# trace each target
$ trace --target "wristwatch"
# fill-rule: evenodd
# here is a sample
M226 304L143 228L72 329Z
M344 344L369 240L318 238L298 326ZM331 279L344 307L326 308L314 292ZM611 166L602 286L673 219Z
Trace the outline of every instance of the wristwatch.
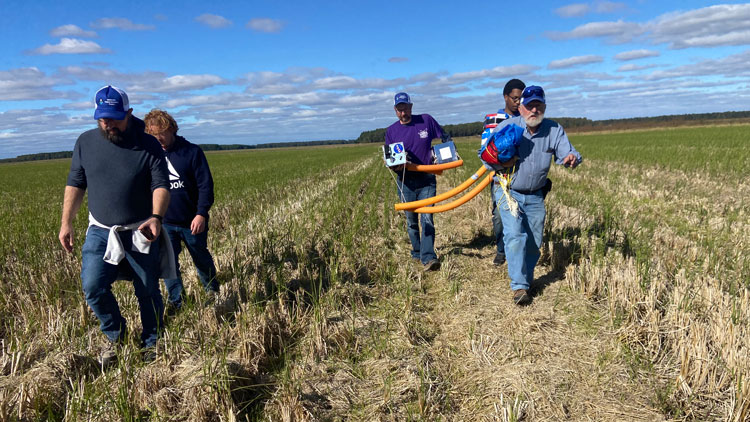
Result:
M158 214L153 214L149 217L154 218L156 218L161 224L163 221L163 216L162 216Z

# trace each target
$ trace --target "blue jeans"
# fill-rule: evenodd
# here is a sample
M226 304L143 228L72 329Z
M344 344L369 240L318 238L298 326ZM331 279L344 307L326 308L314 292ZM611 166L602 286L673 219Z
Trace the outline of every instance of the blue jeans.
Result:
M506 199L501 188L497 185L494 197L498 204L503 225L505 248L511 290L529 289L534 277L534 269L540 257L540 249L542 245L543 230L546 213L541 189L528 194L524 194L511 190L511 195L518 203L518 216L514 217L510 214Z
M164 224L163 229L167 231L174 251L174 255L176 263L177 278L164 280L168 293L168 302L179 308L182 303L182 299L184 288L180 273L179 256L182 246L183 242L188 250L196 267L199 278L203 286L206 291L219 291L219 286L216 277L216 268L212 257L207 247L207 237L208 229L194 236L189 228L182 227L168 224Z
M437 258L434 248L435 234L434 221L433 214L420 214L409 211L405 211L407 223L407 231L412 247L411 256L425 264ZM403 196L403 202L410 202L429 198L436 196L436 178L433 174L414 172L407 172L403 181L399 181L399 187L401 188ZM420 219L421 221L421 237L420 234Z
M109 231L100 227L92 226L87 229L86 239L82 249L82 268L81 272L82 286L86 301L99 320L101 331L113 342L124 340L127 332L126 322L121 313L117 302L111 288L118 275L118 267L129 264L129 272L133 277L134 291L138 301L142 326L141 347L155 346L162 326L164 305L159 287L159 241L151 244L149 253L145 254L132 250L131 231L124 231L119 233L125 252L125 260L118 265L109 264L103 260Z
M495 183L493 178L490 184L490 195L492 199L492 218L493 232L496 243L496 247L497 253L504 253L503 225L499 210L496 203L494 194L495 188Z

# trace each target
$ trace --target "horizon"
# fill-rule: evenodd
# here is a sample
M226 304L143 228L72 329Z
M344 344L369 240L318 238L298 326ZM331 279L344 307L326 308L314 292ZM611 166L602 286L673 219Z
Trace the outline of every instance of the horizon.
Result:
M498 6L498 17L488 18L486 2L379 5L358 2L317 4L311 14L309 4L294 1L281 4L230 2L208 6L195 1L181 2L179 8L139 1L122 5L40 2L6 5L0 20L0 36L9 41L0 45L0 158L72 149L79 134L96 126L92 112L95 90L111 84L127 91L135 115L142 118L151 108L164 108L177 119L181 134L195 144L247 144L356 139L361 132L386 127L396 120L392 106L394 93L406 90L413 98L415 114L430 113L442 125L475 122L503 107L502 86L512 77L546 89L549 115L603 120L750 110L750 3L692 1L647 3L639 0L630 2L597 1L576 3L541 2L539 11L528 17L522 4ZM517 25L510 17L519 16Z

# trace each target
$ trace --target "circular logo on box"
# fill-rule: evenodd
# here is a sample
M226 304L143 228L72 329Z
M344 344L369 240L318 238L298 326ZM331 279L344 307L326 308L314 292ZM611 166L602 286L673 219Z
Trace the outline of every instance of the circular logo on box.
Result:
M397 153L402 153L403 151L403 146L400 144L396 144L394 147L394 152Z

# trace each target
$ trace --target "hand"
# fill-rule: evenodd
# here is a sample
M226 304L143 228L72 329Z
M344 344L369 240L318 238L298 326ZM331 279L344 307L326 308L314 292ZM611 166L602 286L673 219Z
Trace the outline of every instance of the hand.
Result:
M579 163L577 158L573 153L569 154L564 158L562 163L565 167L576 168Z
M500 165L507 168L513 167L516 163L518 159L518 156L514 156L509 160L505 162L501 162Z
M71 224L62 224L60 230L58 238L61 244L65 251L72 254L74 242L74 230Z
M390 169L396 172L400 172L404 170L405 166L403 163L402 165L398 165L396 166L390 167Z
M191 232L194 235L202 233L206 230L206 218L201 215L196 215L192 221L190 226Z
M151 217L142 224L138 229L147 239L149 243L153 242L158 239L161 231L161 223L156 217Z

